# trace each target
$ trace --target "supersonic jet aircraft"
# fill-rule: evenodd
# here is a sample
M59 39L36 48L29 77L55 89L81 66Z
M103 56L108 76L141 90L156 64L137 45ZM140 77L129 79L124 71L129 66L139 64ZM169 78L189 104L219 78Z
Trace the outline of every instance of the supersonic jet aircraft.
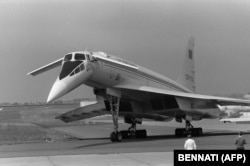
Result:
M173 119L179 122L185 121L185 128L177 128L175 132L176 136L181 136L189 133L197 136L202 134L202 128L195 128L191 125L191 121L200 120L205 118L210 119L225 117L225 113L219 109L218 105L250 105L250 101L246 100L196 94L195 89L194 50L194 39L192 36L188 42L183 69L177 81L173 81L167 77L157 73L138 65L118 57L101 52L94 52L82 51L69 53L62 58L29 73L27 74L34 76L62 65L62 69L49 94L47 102L53 101L68 93L82 84L93 87L93 91L96 96L97 102L94 104L78 108L74 110L65 113L56 118L66 122L70 122L111 113L115 130L110 135L111 142L120 142L123 138L136 137L146 137L146 130L136 130L136 124L141 124L143 119L148 119L160 121L169 121ZM124 117L124 122L132 125L128 130L119 131L118 126L118 116Z

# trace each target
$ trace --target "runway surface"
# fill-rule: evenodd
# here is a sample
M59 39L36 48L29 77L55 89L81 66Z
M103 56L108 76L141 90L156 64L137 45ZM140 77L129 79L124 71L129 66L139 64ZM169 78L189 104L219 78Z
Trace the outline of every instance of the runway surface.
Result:
M98 123L81 126L57 127L52 129L77 138L75 139L59 142L61 141L54 142L53 140L46 142L5 145L0 145L0 165L27 165L66 165L65 162L69 165L84 165L84 162L89 163L86 165L129 165L162 165L166 164L173 165L173 149L182 149L186 138L178 138L174 136L174 131L176 127L183 127L184 124L179 124L175 122L163 123L149 122L145 122L145 125L141 126L138 125L138 128L146 128L148 132L148 137L144 139L126 139L119 143L112 143L109 139L109 134L113 129L113 125L109 123L101 123L97 122ZM204 120L192 124L203 127L204 135L200 137L194 137L199 150L200 149L235 149L234 141L238 131L244 131L244 136L249 143L250 141L250 126L246 125L226 124L222 123L217 120ZM120 124L120 129L126 129L130 126L124 124ZM246 144L246 149L250 149L250 145ZM31 164L33 160L35 163Z

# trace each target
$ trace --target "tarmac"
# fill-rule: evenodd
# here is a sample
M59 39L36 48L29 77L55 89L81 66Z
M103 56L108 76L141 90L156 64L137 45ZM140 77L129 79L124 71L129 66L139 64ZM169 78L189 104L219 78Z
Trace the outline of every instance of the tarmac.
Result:
M48 156L44 156L26 157L4 158L0 159L0 165L17 166L99 166L97 165L104 166L111 166L109 165L118 166L147 166L151 165L158 166L172 166L173 164L172 157L173 159L173 153L169 152L151 152L149 153L129 153L113 154L99 155L101 154L81 155L70 155Z
M109 123L101 123L98 120L92 123L82 126L54 127L53 129L59 132L78 138L62 142L57 142L52 140L48 142L39 142L20 144L4 145L0 145L0 165L16 166L43 165L41 166L86 165L144 165L173 165L173 150L178 149L182 149L186 138L174 136L174 131L176 127L183 127L183 125L175 122L157 123L159 122L146 122L141 126L138 125L138 128L146 128L148 132L148 137L144 139L126 139L119 143L112 143L109 139L109 134L113 129L113 125ZM194 137L199 150L200 149L235 149L234 141L238 131L243 131L247 142L250 142L250 125L225 124L215 120L203 120L192 124L195 126L203 127L204 135L200 137ZM128 125L124 124L120 124L120 129L127 129ZM248 143L245 148L250 150L250 146Z

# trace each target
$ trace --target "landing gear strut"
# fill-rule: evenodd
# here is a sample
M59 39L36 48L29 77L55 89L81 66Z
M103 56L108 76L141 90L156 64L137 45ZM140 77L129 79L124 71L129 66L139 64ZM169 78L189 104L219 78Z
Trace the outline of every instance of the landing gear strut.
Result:
M118 120L119 110L120 98L118 97L113 96L109 95L107 95L108 100L109 100L111 111L114 127L114 131L110 134L110 140L113 142L120 142L122 140L122 136L121 132L118 131Z
M112 118L114 126L114 130L110 135L110 140L113 142L118 142L122 141L123 138L129 138L133 137L140 138L144 138L148 135L147 134L146 130L136 130L136 123L141 124L141 121L137 119L134 117L129 117L125 119L125 123L127 123L131 124L131 125L128 130L119 131L118 128L118 120L120 101L120 97L115 96L111 95L107 95L107 98L110 104ZM126 121L127 120L129 121Z
M204 133L203 132L202 128L194 128L192 124L191 125L190 121L186 120L186 128L177 128L175 131L175 135L179 137L182 136L192 135L193 136L200 136Z
M147 133L146 130L136 130L136 121L135 117L131 117L130 120L131 126L127 129L129 130L125 130L121 131L122 137L125 138L130 138L134 137L139 138L145 138L147 137Z

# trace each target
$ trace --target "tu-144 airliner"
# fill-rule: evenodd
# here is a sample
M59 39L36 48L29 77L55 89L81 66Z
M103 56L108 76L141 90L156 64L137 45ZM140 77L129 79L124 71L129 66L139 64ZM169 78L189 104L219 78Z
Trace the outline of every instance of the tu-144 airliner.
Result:
M92 87L97 101L96 103L82 107L76 109L65 113L55 118L66 122L70 122L89 118L107 114L111 114L113 120L114 130L110 135L111 142L120 142L123 138L138 137L142 138L147 136L146 130L137 130L135 125L141 124L143 119L149 119L159 121L170 121L174 119L179 122L185 121L185 127L175 129L175 136L183 136L189 133L196 136L202 135L202 128L196 128L190 123L193 121L205 119L225 118L225 112L219 108L224 105L250 105L250 101L248 100L197 94L195 92L194 47L194 38L190 37L186 51L183 67L180 73L179 78L175 81L165 76L126 60L103 52L97 52L81 51L68 53L64 57L57 60L33 71L27 74L34 76L42 73L57 67L62 66L61 71L53 86L48 96L47 102L51 102L63 96L83 84ZM119 131L118 124L118 120L120 116L124 118L125 123L131 124L128 130Z

